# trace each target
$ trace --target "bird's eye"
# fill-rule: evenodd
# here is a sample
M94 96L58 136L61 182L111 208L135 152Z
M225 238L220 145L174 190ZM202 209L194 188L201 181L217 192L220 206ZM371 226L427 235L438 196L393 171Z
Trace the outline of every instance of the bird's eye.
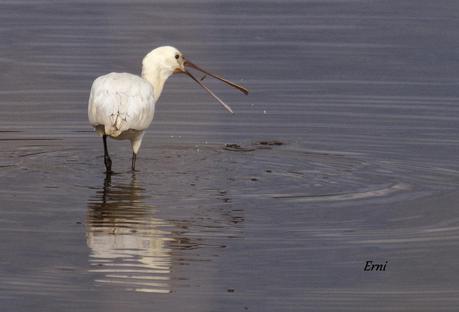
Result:
M178 54L176 54L175 57L177 59L179 59L180 55Z

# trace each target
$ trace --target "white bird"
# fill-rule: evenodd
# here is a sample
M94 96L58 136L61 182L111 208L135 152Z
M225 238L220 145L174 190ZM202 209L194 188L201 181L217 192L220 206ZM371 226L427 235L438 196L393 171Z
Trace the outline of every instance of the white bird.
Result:
M107 144L107 136L119 140L130 140L133 152L131 167L135 171L135 164L145 131L153 120L155 109L155 104L159 98L163 89L165 81L174 73L185 73L201 86L230 112L233 113L230 107L226 104L191 74L185 67L191 67L200 71L207 75L222 81L248 95L248 90L241 86L204 70L184 58L183 54L174 47L164 46L153 50L146 55L142 62L142 72L141 76L125 73L111 73L101 76L94 80L91 89L88 107L88 115L89 121L99 135L103 137L104 151L104 161L107 173L111 173L112 162L108 153Z

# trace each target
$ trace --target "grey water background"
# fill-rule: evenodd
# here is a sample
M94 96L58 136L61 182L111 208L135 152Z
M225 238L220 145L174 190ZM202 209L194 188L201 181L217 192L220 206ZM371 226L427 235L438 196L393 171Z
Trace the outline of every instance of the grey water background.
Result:
M394 0L264 1L0 1L0 301L5 311L455 311L459 300L458 250L459 246L458 167L459 2L455 1ZM231 116L185 76L170 77L157 107L157 115L145 138L138 161L139 173L129 173L130 148L128 142L109 142L116 175L104 176L102 142L87 124L86 108L90 85L95 77L112 71L140 73L140 60L151 48L166 44L174 45L193 61L251 89L248 98L206 78L205 82L237 112ZM386 272L364 272L365 261L388 262ZM225 143L236 143L248 149L245 153L223 149ZM283 141L282 146L259 145L259 141Z

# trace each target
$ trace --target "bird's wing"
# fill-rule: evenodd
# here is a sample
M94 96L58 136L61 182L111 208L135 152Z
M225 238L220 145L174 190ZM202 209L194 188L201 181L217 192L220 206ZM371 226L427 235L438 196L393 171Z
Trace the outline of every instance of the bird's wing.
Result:
M94 126L102 125L105 129L105 134L115 137L119 136L122 132L130 129L143 130L149 126L154 116L155 102L153 88L147 81L140 77L135 75L123 73L111 73L106 75L98 77L92 85L88 108L88 116L90 123Z

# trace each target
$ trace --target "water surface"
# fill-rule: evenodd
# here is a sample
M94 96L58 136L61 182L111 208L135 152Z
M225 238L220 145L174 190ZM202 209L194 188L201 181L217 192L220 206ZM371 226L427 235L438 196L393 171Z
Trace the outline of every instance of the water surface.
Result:
M456 261L459 234L458 191L459 172L458 153L458 24L459 4L455 1L273 1L229 2L206 0L191 3L184 1L0 1L0 185L0 235L0 300L7 311L151 311L342 311L371 310L454 311L458 301L459 277ZM190 59L252 89L247 98L213 81L205 80L237 113L229 115L185 76L172 77L166 84L154 121L143 142L136 173L130 173L130 150L128 142L109 142L116 175L104 176L102 142L88 125L86 113L89 89L94 77L112 71L140 73L140 60L151 48L168 43L177 47ZM388 264L386 272L363 272L367 260ZM239 144L243 150L225 149L226 143Z

